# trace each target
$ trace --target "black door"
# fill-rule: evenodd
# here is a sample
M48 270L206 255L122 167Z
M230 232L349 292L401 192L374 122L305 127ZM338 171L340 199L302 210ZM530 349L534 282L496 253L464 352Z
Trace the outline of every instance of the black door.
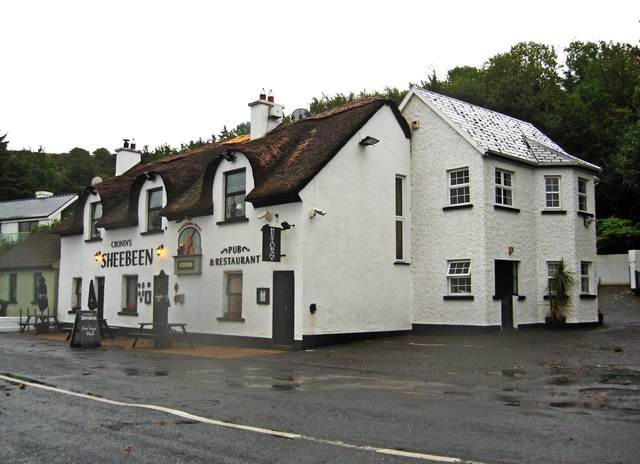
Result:
M158 276L154 276L154 287L153 310L153 323L168 323L168 309L169 305L168 288L168 284L169 276L162 270Z
M495 297L501 300L501 321L502 329L509 329L513 328L514 319L513 316L513 295L516 295L518 291L517 272L517 262L513 261L495 260Z
M104 319L104 299L105 281L105 277L96 277L97 293L97 319Z
M294 337L294 271L274 271L273 278L273 344L293 345Z

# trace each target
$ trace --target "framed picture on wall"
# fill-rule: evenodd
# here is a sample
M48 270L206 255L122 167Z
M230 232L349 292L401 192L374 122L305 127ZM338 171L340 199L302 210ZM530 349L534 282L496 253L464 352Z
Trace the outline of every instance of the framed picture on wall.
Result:
M257 288L256 299L257 304L265 305L270 304L270 289L268 288Z

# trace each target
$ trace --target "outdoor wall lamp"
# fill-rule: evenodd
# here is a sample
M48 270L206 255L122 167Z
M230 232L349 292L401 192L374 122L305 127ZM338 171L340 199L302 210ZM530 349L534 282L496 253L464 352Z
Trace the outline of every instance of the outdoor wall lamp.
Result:
M365 146L371 146L376 144L380 141L379 140L371 136L365 136L359 143L360 145Z
M88 187L87 186L87 191L92 195L97 195L97 190L93 185Z
M145 178L150 181L155 179L155 173L151 171L145 171L144 174Z
M103 263L102 262L104 258L101 252L102 251L98 251L94 256L95 261L99 263Z
M591 216L586 215L584 216L583 217L583 223L585 227L587 227L593 222L594 218Z
M314 218L317 215L323 216L326 215L326 211L320 209L316 207L314 207L311 211L309 215L310 219Z
M295 226L294 224L290 224L287 222L283 222L282 221L281 226L283 230L288 230Z
M163 243L156 248L156 253L159 257L164 254L165 250L164 249Z

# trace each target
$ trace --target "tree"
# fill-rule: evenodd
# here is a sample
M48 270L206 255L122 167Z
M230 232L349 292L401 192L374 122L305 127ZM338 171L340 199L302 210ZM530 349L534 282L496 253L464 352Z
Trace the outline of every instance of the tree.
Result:
M0 152L6 152L7 150L8 145L8 141L6 140L7 134L5 133L4 135L0 135Z
M371 92L364 90L360 91L358 94L351 92L347 94L339 93L333 96L328 96L324 94L319 98L314 97L310 105L310 111L312 114L316 114L333 109L339 106L369 97L379 97L393 100L397 104L399 104L409 91L407 90L400 90L395 87L387 87L382 91L375 91Z
M613 216L608 218L597 220L597 248L599 254L611 254L626 253L631 249L640 249L640 226L632 221Z

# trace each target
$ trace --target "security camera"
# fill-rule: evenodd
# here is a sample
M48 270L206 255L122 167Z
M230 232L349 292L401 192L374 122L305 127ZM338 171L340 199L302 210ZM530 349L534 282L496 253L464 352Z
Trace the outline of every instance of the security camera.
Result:
M326 211L322 210L318 208L313 208L313 209L310 213L309 217L312 218L316 216L316 215L320 215L322 216L326 215Z
M268 212L270 211L265 211L257 216L257 219L265 219L268 221L272 220L271 219L271 213Z

